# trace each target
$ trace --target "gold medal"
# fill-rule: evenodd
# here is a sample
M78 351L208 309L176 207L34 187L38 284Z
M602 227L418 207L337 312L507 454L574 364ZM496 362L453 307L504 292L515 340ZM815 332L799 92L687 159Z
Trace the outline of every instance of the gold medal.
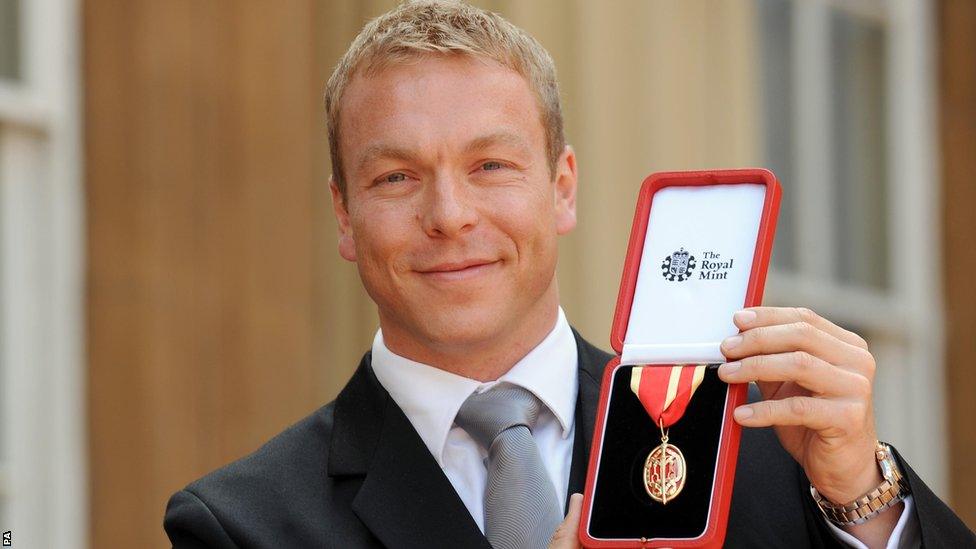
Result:
M677 447L668 443L668 437L662 425L662 433L661 444L649 453L644 465L643 476L645 490L651 498L665 505L679 495L686 483L686 463L683 455Z
M631 390L639 399L661 430L661 444L653 449L645 460L642 478L645 490L652 499L664 505L678 496L686 484L687 476L686 461L680 449L669 443L668 428L680 419L695 392L704 379L705 365L690 367L677 366L635 366L632 371Z

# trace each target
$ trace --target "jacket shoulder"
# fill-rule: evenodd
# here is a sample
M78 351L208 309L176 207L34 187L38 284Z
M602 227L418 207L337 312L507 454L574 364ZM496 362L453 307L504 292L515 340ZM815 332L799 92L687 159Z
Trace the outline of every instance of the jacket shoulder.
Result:
M281 532L282 525L289 522L289 517L301 517L303 509L329 507L324 503L330 496L332 483L328 476L328 460L335 405L333 401L276 435L252 453L214 471L191 483L169 499L164 520L164 527L175 547L225 547L264 546L266 541L260 538L274 531ZM294 546L306 546L311 539L319 541L328 538L327 525L312 523L290 531Z
M327 465L325 461L328 455L333 423L335 403L331 402L292 425L269 440L252 453L218 469L189 484L186 489L197 494L211 494L221 490L236 490L259 484L278 486L289 485L295 482L308 482L310 474L319 473L322 478L326 477Z

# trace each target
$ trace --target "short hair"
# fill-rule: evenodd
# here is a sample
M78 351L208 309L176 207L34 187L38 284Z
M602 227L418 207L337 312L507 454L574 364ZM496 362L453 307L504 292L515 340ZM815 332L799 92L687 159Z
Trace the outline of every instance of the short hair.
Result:
M491 59L521 75L536 96L546 139L546 150L550 175L554 175L557 162L565 146L565 140L556 72L553 60L537 40L499 15L458 1L442 0L406 0L395 8L367 23L338 63L327 83L325 99L333 176L342 194L346 199L346 183L339 148L339 121L342 95L355 74L370 76L390 65L430 55L462 54Z

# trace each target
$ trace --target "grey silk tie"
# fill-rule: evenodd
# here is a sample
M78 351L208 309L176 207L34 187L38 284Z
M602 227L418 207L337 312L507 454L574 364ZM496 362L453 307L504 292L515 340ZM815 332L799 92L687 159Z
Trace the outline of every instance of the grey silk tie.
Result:
M530 430L541 410L542 404L532 393L521 387L505 386L473 394L463 403L455 422L488 451L487 468L488 472L485 496L485 535L495 549L533 549L546 547L561 520L561 515L554 486L543 465L539 451Z

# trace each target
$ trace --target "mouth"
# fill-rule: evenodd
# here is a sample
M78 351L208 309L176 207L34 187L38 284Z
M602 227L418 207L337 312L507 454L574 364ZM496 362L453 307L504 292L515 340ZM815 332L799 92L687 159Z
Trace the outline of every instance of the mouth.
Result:
M476 278L485 274L502 262L499 260L491 260L475 259L461 262L447 263L440 264L424 269L416 271L421 275L428 280L441 281L458 281Z

